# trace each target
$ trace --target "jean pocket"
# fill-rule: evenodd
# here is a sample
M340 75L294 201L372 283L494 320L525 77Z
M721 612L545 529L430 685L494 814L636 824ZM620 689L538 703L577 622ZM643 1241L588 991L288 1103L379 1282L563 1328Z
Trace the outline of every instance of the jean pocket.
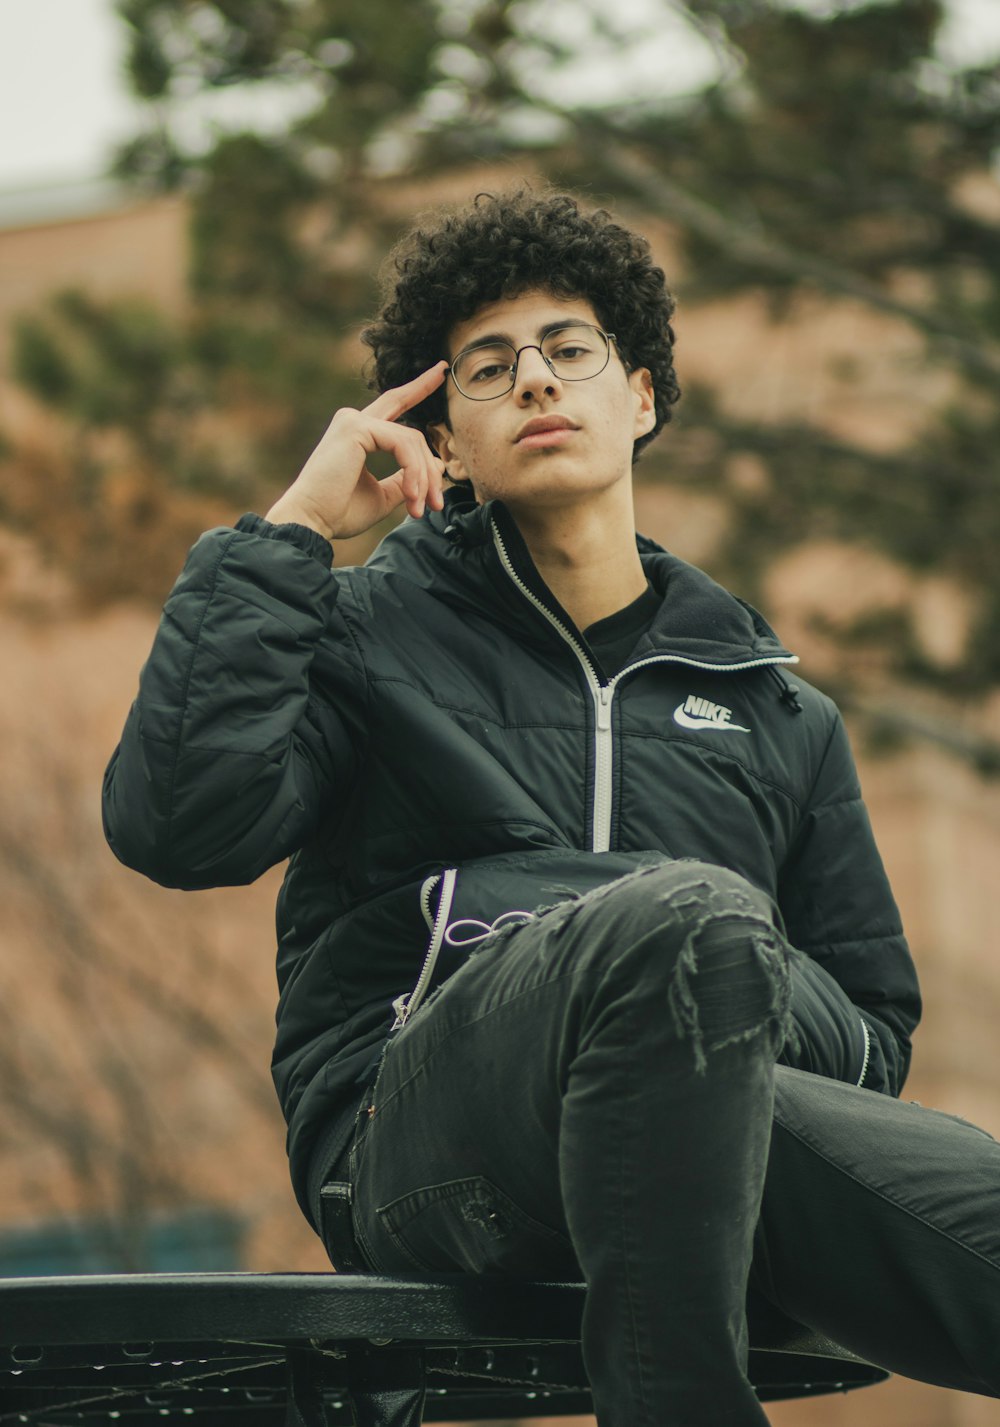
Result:
M569 1240L562 1233L533 1219L485 1177L476 1176L415 1189L377 1210L377 1222L404 1262L430 1272L500 1273L535 1278L579 1278L579 1269Z

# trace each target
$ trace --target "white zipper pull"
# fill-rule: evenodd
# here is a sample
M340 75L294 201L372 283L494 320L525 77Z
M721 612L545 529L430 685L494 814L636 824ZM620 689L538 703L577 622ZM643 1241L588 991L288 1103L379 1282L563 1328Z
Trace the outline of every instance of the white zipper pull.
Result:
M596 717L595 744L595 772L592 829L592 850L596 852L608 851L610 847L613 767L612 701L615 687L614 683L596 687L595 713Z
M597 709L597 728L601 731L608 731L611 727L611 707L613 692L613 685L608 685L599 687L599 695Z

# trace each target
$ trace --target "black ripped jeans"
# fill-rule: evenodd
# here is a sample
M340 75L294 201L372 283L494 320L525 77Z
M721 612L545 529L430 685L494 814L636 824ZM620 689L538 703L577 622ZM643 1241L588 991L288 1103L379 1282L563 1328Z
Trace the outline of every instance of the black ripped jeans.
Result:
M746 1376L748 1289L883 1367L943 1385L1000 1397L1000 1147L988 1135L948 1116L774 1064L787 1030L789 987L786 945L773 927L768 900L733 873L683 861L649 869L490 938L389 1043L350 1154L355 1233L370 1268L386 1272L463 1271L586 1281L583 1353L601 1427L718 1427L767 1423Z

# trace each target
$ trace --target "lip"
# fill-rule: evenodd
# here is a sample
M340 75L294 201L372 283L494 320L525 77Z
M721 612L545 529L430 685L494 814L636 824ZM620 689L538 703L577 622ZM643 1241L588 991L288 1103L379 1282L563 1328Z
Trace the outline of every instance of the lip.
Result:
M560 415L533 417L522 426L515 439L515 444L529 442L533 445L545 443L538 438L555 436L561 440L579 427L567 417Z

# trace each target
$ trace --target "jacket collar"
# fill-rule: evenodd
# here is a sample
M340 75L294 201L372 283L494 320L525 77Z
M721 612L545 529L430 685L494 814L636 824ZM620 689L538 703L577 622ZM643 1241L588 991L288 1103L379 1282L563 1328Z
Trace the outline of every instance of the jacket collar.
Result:
M560 637L550 622L524 595L502 561L497 535L519 580L586 646L586 641L543 581L509 509L499 499L479 505L464 486L446 490L444 511L429 511L422 520L407 519L384 539L367 563L370 567L412 578L450 604L472 608L504 626L523 642L549 647ZM679 660L728 667L752 662L797 663L757 610L722 587L701 570L676 557L645 536L637 535L637 547L649 581L661 596L660 610L635 650L635 659L667 654Z

